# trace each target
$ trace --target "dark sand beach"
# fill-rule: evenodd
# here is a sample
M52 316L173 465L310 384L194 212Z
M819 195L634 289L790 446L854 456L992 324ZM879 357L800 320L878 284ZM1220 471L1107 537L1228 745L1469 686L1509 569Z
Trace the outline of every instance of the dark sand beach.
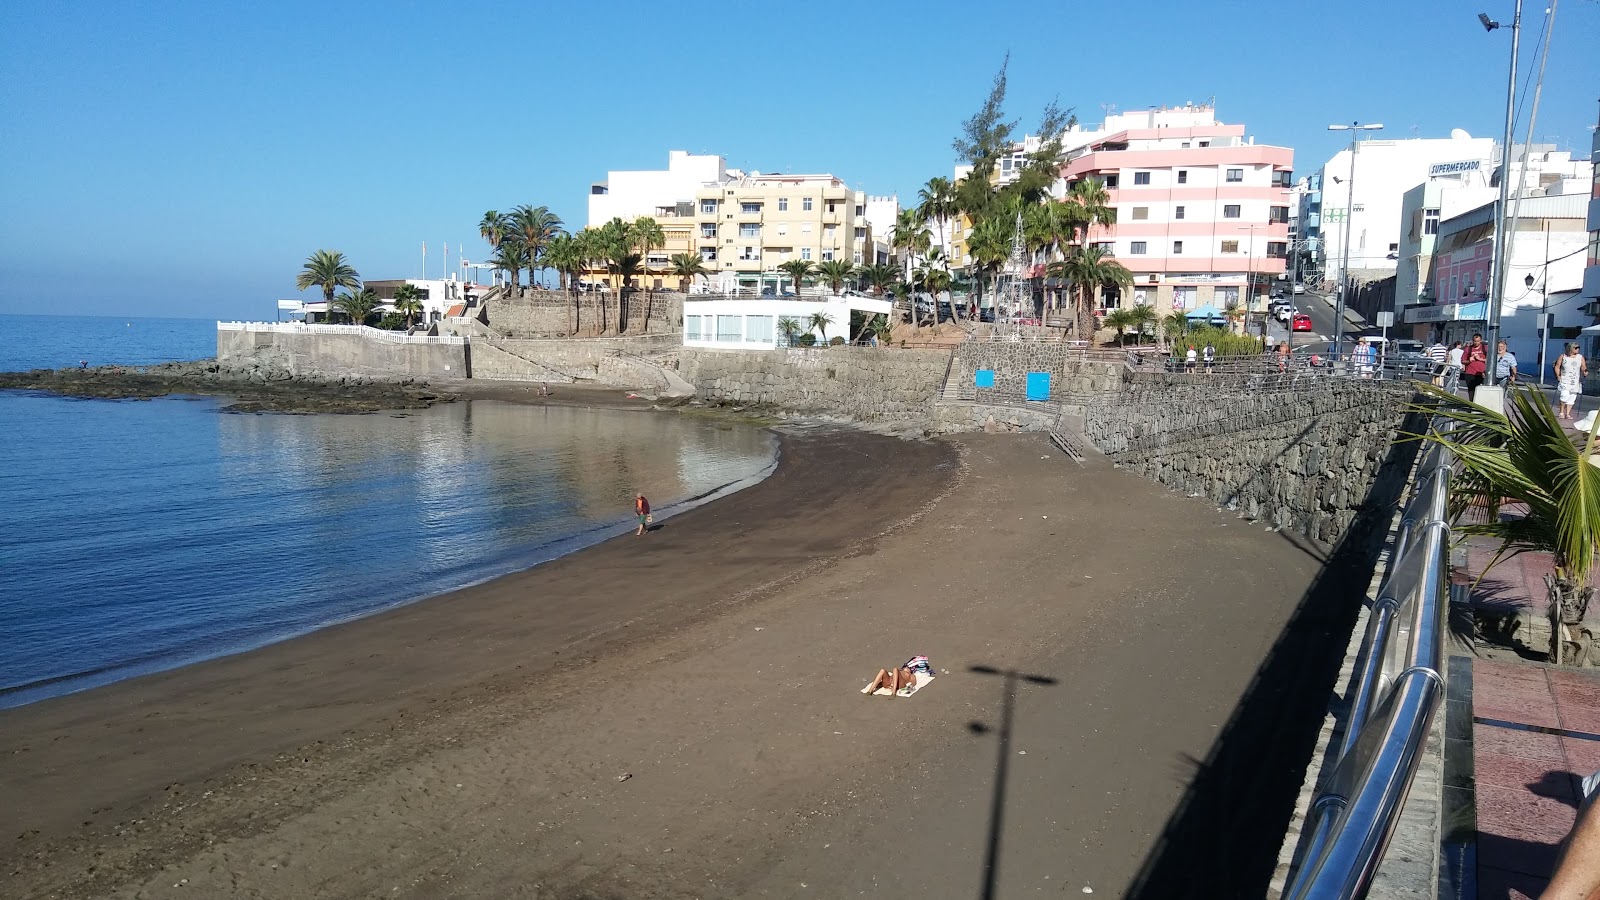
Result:
M831 897L906 894L936 897L1014 896L1125 892L1312 581L1319 561L1284 538L1094 460L1079 468L1037 436L966 436L959 442L908 442L846 430L794 428L784 437L781 466L763 483L666 521L646 538L621 537L533 570L253 652L0 713L0 894L9 897ZM857 692L874 670L926 653L942 674L913 698L867 698ZM1006 678L973 667L1041 676L1018 687L1006 744L1001 827L992 826Z

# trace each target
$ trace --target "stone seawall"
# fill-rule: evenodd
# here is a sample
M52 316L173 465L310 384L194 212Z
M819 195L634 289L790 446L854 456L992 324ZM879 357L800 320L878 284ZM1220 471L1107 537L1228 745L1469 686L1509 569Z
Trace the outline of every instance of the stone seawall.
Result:
M488 325L500 334L511 337L563 336L573 334L575 321L578 334L594 334L602 320L601 303L604 307L603 319L611 331L616 330L617 300L614 294L596 296L591 294L573 295L558 292L527 291L520 295L494 298L488 305ZM627 324L623 333L629 335L660 334L681 334L683 322L683 296L675 293L657 293L651 299L640 293L629 296L624 302L624 312ZM648 331L645 324L647 309L649 313Z
M755 351L726 351L686 348L680 352L680 374L695 387L701 398L740 404L761 405L798 413L840 416L867 422L896 422L933 431L935 423L935 402L950 359L949 351L850 347Z
M616 339L547 339L473 340L473 378L493 380L570 382L585 381L622 387L656 389L664 387L663 363L651 357L674 352L677 346L675 337L661 341L620 338Z
M1324 386L1303 391L1221 392L1201 386L1153 385L1146 391L1131 391L1119 402L1091 405L1085 410L1084 437L1118 464L1176 490L1205 497L1251 518L1305 535L1327 545L1335 544L1347 531L1382 478L1405 478L1406 467L1392 464L1396 454L1406 455L1409 446L1394 443L1413 395L1409 386L1331 382Z
M374 338L353 330L337 333L307 329L297 331L285 326L280 330L228 330L220 328L217 333L217 357L219 365L237 369L254 369L272 375L318 380L356 377L395 381L410 379L458 379L470 376L470 350L465 343L396 342Z

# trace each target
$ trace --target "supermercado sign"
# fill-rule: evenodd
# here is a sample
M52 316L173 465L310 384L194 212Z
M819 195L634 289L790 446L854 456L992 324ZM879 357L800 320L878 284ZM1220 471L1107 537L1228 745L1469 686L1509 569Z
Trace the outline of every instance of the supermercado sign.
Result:
M1466 160L1451 162L1432 164L1429 169L1429 176L1451 175L1481 170L1482 160Z

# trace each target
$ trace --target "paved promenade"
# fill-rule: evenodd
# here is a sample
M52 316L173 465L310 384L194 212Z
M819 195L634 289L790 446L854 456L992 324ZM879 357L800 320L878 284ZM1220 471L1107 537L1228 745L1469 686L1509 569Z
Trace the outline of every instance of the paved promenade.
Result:
M1444 818L1445 833L1440 896L1482 900L1539 897L1548 881L1561 844L1576 819L1581 778L1600 769L1600 670L1552 666L1541 661L1548 644L1542 576L1551 569L1549 556L1529 553L1502 563L1472 591L1475 604L1519 612L1519 626L1506 647L1489 649L1483 657L1454 659L1447 727ZM1467 545L1467 572L1478 573L1492 554L1493 544L1476 540Z

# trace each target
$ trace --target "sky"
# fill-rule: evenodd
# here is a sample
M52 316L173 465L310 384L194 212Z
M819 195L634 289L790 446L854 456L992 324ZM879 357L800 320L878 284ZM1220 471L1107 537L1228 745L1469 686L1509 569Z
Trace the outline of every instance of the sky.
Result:
M664 168L670 148L724 155L730 166L767 172L832 172L860 191L911 198L930 176L951 176L953 135L982 102L999 65L1010 52L1008 111L1027 131L1052 97L1090 122L1105 112L1214 100L1220 120L1243 123L1258 142L1294 147L1297 174L1313 172L1345 143L1329 122L1384 122L1384 137L1445 137L1453 127L1496 138L1502 134L1510 30L1485 33L1475 14L1510 22L1512 0L1197 3L1192 0L949 2L641 2L523 3L293 0L243 5L189 0L0 3L0 312L273 319L306 256L320 248L344 251L364 278L418 277L425 241L429 277L441 277L443 241L477 259L488 251L475 229L485 210L545 204L575 229L585 224L587 186L613 170ZM1535 136L1587 156L1600 93L1600 0L1566 0L1558 9ZM1523 58L1530 61L1546 8L1533 3L1524 11Z

